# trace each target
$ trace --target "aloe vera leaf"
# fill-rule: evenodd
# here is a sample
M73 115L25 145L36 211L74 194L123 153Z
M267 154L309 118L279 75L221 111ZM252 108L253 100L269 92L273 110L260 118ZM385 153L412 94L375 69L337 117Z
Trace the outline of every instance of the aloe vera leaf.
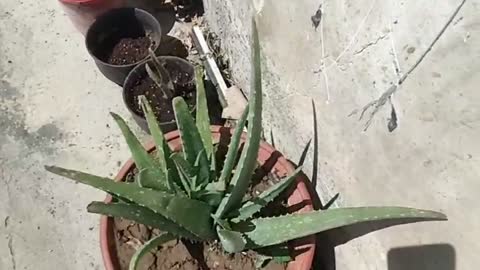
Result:
M298 163L298 166L303 166L304 163L307 155L308 153L309 148L312 141L311 138L307 143L303 151L302 152L301 156Z
M204 83L203 76L203 69L200 67L195 67L196 91L196 125L198 129L201 138L203 142L207 157L210 157L213 153L213 145L212 136L210 128L210 121L207 101Z
M312 175L311 182L314 190L319 190L317 189L318 167L318 161L319 157L318 152L318 145L319 141L318 134L318 128L317 115L316 108L314 100L312 100L313 120L314 137L313 140L313 154ZM323 209L323 204L320 200L320 208Z
M205 190L212 191L219 191L224 192L226 188L224 184L224 183L217 181L216 182L212 182L208 184L205 188Z
M254 250L257 252L257 256L256 265L257 269L261 269L268 265L272 261L279 264L284 264L292 261L292 257L291 252L287 245L275 245L277 246L272 246L260 249Z
M248 104L243 113L236 126L230 142L227 154L225 160L224 164L223 169L220 176L219 181L225 183L225 186L229 186L230 178L231 177L233 168L234 168L238 153L242 134L247 118L249 109Z
M136 270L140 261L142 257L149 253L152 250L160 245L175 239L175 236L172 235L167 233L164 233L153 238L147 242L141 247L136 251L131 259L129 266L129 270Z
M162 92L168 97L173 97L174 91L174 86L170 76L167 70L164 66L165 65L165 61L157 57L152 49L149 49L149 55L152 61L154 67L154 71L158 76L160 80L161 86L159 86Z
M324 204L322 209L321 207L321 210L325 210L330 208L336 201L339 198L340 194L341 193L336 193L325 205Z
M196 177L194 169L188 163L181 155L177 153L173 153L170 158L174 163L176 167L179 174L180 181L184 189L188 195L190 197L191 197L193 189L193 179Z
M252 62L252 79L252 85L250 93L249 101L248 124L247 139L238 164L232 180L233 188L231 192L231 195L224 208L217 208L217 215L221 217L230 211L239 207L248 188L257 160L261 137L262 127L262 88L261 67L260 50L259 37L256 25L255 18L252 19L253 37Z
M69 170L57 167L50 167L46 166L47 171L76 181L119 196L141 206L146 207L183 227L197 236L204 239L210 239L215 237L215 233L210 215L212 210L210 206L200 201L190 199L184 196L180 196L177 194L173 194L140 187L133 183L115 182L110 179L72 170Z
M210 183L213 182L218 182L217 175L218 177L217 166L217 162L215 152L215 146L212 154L210 157Z
M150 66L149 62L145 63L145 69L147 73L147 74L157 86L160 90L162 93L164 99L168 98L168 96L164 88L165 88L163 85L161 75L157 73L154 72Z
M181 226L159 214L158 214L147 208L135 204L117 203L93 202L88 205L87 210L90 213L94 213L112 217L117 217L127 219L135 222L141 224L162 230L178 237L187 238L193 240L200 241L201 239Z
M144 148L140 142L136 137L122 118L118 115L114 113L110 113L118 125L126 141L132 155L132 157L137 167L141 171L146 170L144 174L141 179L142 180L139 184L143 187L151 188L156 190L167 191L169 190L167 184L167 177L164 173L159 167L159 163L155 161L152 157Z
M214 208L218 207L221 201L224 196L224 194L225 193L216 191L201 190L201 191L196 193L194 196L195 199L200 200L206 203L207 203Z
M234 253L242 251L245 247L246 245L246 241L243 237L241 233L235 231L227 230L221 228L217 226L217 233L223 248L226 252L230 253Z
M223 219L219 219L212 214L211 217L213 218L215 225L217 225L221 227L222 229L231 230L231 227L228 221L228 220Z
M185 158L192 167L194 167L198 156L198 176L195 181L192 190L195 190L197 186L201 185L206 181L208 184L209 176L209 170L210 166L199 131L195 124L194 120L189 111L186 103L182 97L175 97L173 100L173 105L176 119L183 146L183 150Z
M143 111L145 115L148 125L151 134L155 143L156 147L157 154L156 154L160 169L167 178L167 185L170 190L173 190L175 183L178 185L180 184L177 170L173 161L169 157L173 154L169 146L164 137L164 135L160 127L153 111L145 96L141 96L140 99Z
M197 156L194 166L195 172L198 178L194 178L194 182L195 188L196 191L203 190L210 182L210 178L204 178L206 177L210 177L211 169L210 171L211 165L211 161L209 161L207 157L207 163L209 164L208 168L203 166L205 166L206 165L201 165L199 164L204 164L206 163L202 163L205 156L205 151L201 151ZM205 172L208 171L208 174Z
M256 213L266 206L268 203L272 201L294 182L299 173L300 173L303 168L299 167L289 176L283 179L263 192L254 200L246 202L239 210L239 215L232 220L232 222L238 222L246 220L252 217Z
M253 227L253 229L244 233L251 242L250 248L262 247L279 244L288 241L332 229L359 223L366 222L390 220L400 220L416 222L423 221L446 220L446 216L441 213L432 211L401 207L359 207L355 208L340 208L321 211L316 211L305 213L301 213L289 214L284 216L254 219L248 227Z
M277 263L283 264L284 263L290 262L292 259L292 254L290 249L288 245L288 243L283 243L279 245L270 246L254 250L258 253L257 254L265 256L271 259Z

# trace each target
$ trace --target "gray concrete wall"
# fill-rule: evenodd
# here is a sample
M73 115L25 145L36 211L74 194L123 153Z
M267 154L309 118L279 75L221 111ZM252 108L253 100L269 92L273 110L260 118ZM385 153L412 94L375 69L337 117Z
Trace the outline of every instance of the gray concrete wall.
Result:
M417 62L440 32L461 2L460 0L438 1L401 1L355 0L323 1L321 23L316 30L310 21L322 1L306 0L302 1L266 0L259 4L264 6L259 19L263 58L265 97L264 126L267 134L272 130L278 148L293 160L298 159L304 145L313 135L311 99L317 103L319 138L319 192L324 199L339 191L342 196L336 206L400 205L439 210L448 214L450 221L441 223L428 223L400 226L373 233L336 248L338 269L402 269L394 257L398 255L398 247L417 246L415 254L425 256L429 252L421 249L421 245L446 244L427 261L430 266L437 265L434 269L465 269L475 269L480 262L477 254L480 249L480 206L476 199L480 192L480 110L480 61L480 0L471 0L466 3L433 48L389 99L384 99L368 108L363 118L359 120L363 107L381 97ZM206 0L207 18L211 28L220 36L225 50L231 61L234 78L246 93L249 89L251 1L224 1ZM397 117L397 127L390 133L387 124L392 121L392 107ZM402 261L409 264L415 259L408 255ZM405 265L403 269L414 269ZM311 167L306 169L311 174Z

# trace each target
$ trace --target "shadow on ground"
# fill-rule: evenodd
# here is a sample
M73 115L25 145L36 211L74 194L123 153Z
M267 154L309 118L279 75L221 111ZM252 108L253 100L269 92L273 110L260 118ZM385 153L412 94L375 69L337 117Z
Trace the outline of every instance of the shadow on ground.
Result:
M401 247L389 250L387 258L388 258L388 270L402 270L406 269L411 270L455 270L456 255L454 247L449 244L433 244L429 245L425 245Z
M417 219L407 218L402 220L365 222L326 231L316 235L317 243L314 261L312 270L336 270L335 251L335 247L346 243L354 239L379 230L398 225L427 221L424 219ZM388 270L455 270L455 252L454 247L449 244L432 244L430 245L424 245L394 248L388 251ZM309 181L309 176L302 173L299 177L306 183L310 183L307 187L312 197L312 201L314 208L324 210L329 208L336 200L339 196L338 192L327 202L322 202L317 192L317 180L319 153L318 144L319 139L317 125L317 115L315 105L312 100L313 124L313 139L307 143L297 163L290 161L297 167L303 165L309 150L311 144L313 141L313 153L312 176ZM270 133L270 142L274 145L274 136L272 130Z

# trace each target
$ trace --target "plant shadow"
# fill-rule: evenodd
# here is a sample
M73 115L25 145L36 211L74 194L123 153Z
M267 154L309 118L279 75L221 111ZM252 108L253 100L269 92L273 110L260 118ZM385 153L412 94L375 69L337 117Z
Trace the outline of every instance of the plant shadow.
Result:
M194 17L201 16L204 14L204 10L203 1L201 0L173 0L172 2L174 3L177 13L178 19L180 19L186 22L190 22Z
M174 56L179 57L185 59L189 56L189 53L187 48L180 39L177 38L169 35L164 35L166 36L163 36L159 47L156 51L157 55Z
M400 247L389 250L387 257L388 265L388 270L402 270L406 269L411 270L455 270L456 258L456 253L454 248L451 244L444 243L438 244L424 245Z
M162 31L162 35L166 36L165 35L170 32L174 25L176 20L176 15L175 6L171 3L164 3L164 1L158 0L159 1L153 0L127 0L126 2L127 6L143 9L151 14L157 19L160 24Z
M335 251L335 247L346 243L354 239L375 231L394 226L404 224L427 221L428 220L422 219L407 218L402 220L370 221L330 230L320 233L316 235L317 248L315 255L313 269L332 270L336 270ZM455 260L455 252L453 247L448 244L438 244L399 248L395 248L389 251L388 256L388 260L389 270L401 270L405 269L414 270L428 270L432 269L449 270L454 270ZM317 192L319 189L317 180L319 157L318 159L319 148L318 143L319 139L317 117L315 103L312 101L314 133L313 144L313 157L312 180L308 182L308 178L304 173L300 176L306 179L307 187L312 197L312 201L315 209L328 209L334 202L339 197L338 193L325 204L321 200ZM299 165L303 165L311 141L309 141L300 158Z

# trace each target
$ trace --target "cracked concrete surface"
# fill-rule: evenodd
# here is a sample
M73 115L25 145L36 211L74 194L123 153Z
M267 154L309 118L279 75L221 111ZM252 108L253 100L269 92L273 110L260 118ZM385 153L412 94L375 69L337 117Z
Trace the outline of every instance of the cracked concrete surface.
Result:
M444 243L454 248L454 269L469 269L480 262L475 252L480 249L477 239L480 235L480 207L476 201L480 187L480 143L477 138L480 133L480 77L480 0L468 0L442 34L442 30L463 0L436 1L350 0L331 1L305 0L300 3L284 0L265 0L259 23L264 61L265 112L265 134L273 133L277 147L294 160L299 159L304 145L313 137L311 98L317 104L319 140L318 187L321 197L327 199L337 192L341 192L337 205L351 206L374 205L405 205L444 211L450 218L449 222L417 224L393 228L367 235L336 248L337 269L413 269L398 262L392 263L390 250L400 247ZM250 18L253 9L250 1L221 1L207 0L207 18L212 28L220 37L232 64L232 74L238 85L248 92L250 72L249 54ZM359 121L361 108L377 100L378 109L371 121L369 128L364 132L371 110ZM439 256L425 262L432 269L452 270L449 263L437 266ZM318 25L312 25L312 19L320 5L322 15ZM305 164L312 163L310 152ZM440 33L440 39L431 46ZM401 89L396 85L401 81Z
M393 228L371 234L336 248L338 269L389 269L390 250L397 247L444 243L453 246L456 256L456 269L469 269L478 264L480 209L477 202L480 170L480 95L478 91L480 67L480 1L468 0L465 5L428 55L391 98L396 114L397 127L390 134L391 106L381 107L368 130L363 132L364 124L355 117L348 117L349 113L377 99L415 64L429 46L461 1L411 1L349 0L331 1L305 0L300 3L283 0L265 0L256 2L264 8L260 20L264 60L265 96L265 134L272 132L278 149L296 161L313 133L311 99L317 104L320 155L318 175L319 191L325 199L340 191L339 205L407 205L444 211L450 218L449 222L418 224ZM126 116L119 87L103 78L83 48L83 39L69 23L56 1L25 1L3 0L0 4L0 148L0 219L0 269L102 269L98 240L98 216L86 214L85 207L89 201L103 199L104 194L44 173L43 164L56 164L107 176L113 175L129 154L107 112L114 111ZM219 34L233 65L232 72L239 85L248 92L250 15L252 10L251 1L206 1L207 15L213 30ZM315 13L322 3L322 16L316 31L310 18ZM388 36L359 53L355 53L384 35ZM313 162L310 152L305 164Z
M88 171L101 175L112 176L129 156L120 134L107 112L112 111L128 116L122 101L120 88L107 80L99 73L83 46L83 38L72 26L57 1L7 0L0 2L0 203L0 270L23 269L49 270L54 269L103 269L100 256L98 232L99 216L86 213L86 205L93 200L102 200L105 195L90 188L67 181L46 173L42 166L54 164Z

